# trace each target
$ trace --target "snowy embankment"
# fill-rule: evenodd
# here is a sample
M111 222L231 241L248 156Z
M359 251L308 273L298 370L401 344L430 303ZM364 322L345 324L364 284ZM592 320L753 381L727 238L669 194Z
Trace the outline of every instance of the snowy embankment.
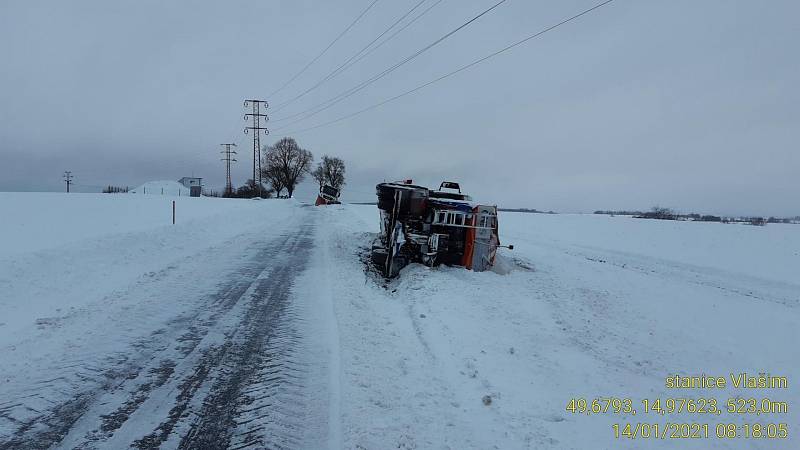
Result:
M773 396L792 405L800 404L796 383L800 376L799 309L800 227L785 226L751 227L693 223L676 223L578 215L501 214L501 241L515 244L515 251L502 251L515 268L510 274L475 273L455 268L430 269L414 264L403 271L399 279L382 288L364 270L358 258L378 224L376 207L348 205L327 210L325 222L334 224L323 237L334 261L331 275L341 343L342 424L344 448L622 448L661 447L665 442L614 440L613 423L692 422L715 424L720 422L765 421L797 423L797 414L752 417L669 415L574 415L564 410L570 398L630 397L641 410L642 398L715 396L723 407L728 396ZM668 374L725 376L743 371L788 376L791 389L775 391L666 391L663 382ZM679 442L686 448L730 448L731 442L714 438ZM771 448L773 443L765 441L741 441L736 448Z
M160 181L153 181L147 182L129 191L130 194L164 195L169 196L190 196L190 189L175 181L167 180L162 180Z
M147 231L160 232L167 230L185 230L190 223L193 229L201 228L195 220L212 216L222 217L227 212L242 210L242 203L228 202L213 198L197 198L172 196L123 194L41 193L22 193L0 192L0 205L3 209L3 215L0 221L0 256L50 249L79 241L126 233ZM176 216L177 228L172 228L172 201L176 201Z
M241 233L266 226L269 222L279 223L279 219L271 214L265 214L258 201L120 194L0 193L0 206L6 215L0 222L0 293L0 343L33 323L46 325L72 310L89 305L139 277L157 274L160 270L181 263L193 254L205 248L222 243ZM176 201L176 225L172 225L172 200Z

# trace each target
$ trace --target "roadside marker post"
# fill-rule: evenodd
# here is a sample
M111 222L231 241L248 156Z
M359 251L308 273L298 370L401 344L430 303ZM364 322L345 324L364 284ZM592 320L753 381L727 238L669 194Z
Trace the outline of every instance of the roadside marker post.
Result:
M172 223L174 226L175 222L175 202L173 199L172 204Z

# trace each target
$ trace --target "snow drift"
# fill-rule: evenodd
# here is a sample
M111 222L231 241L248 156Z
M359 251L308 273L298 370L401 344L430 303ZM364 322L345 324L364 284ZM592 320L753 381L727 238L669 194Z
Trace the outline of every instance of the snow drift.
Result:
M175 181L165 180L160 181L153 181L147 182L129 191L130 194L166 195L171 196L190 196L190 190L181 184Z

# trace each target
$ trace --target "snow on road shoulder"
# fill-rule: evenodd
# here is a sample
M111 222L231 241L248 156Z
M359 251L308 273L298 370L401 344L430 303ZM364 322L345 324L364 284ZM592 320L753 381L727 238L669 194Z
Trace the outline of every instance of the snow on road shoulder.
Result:
M598 415L590 417L568 413L565 408L570 398L620 397L633 399L640 408L642 398L716 396L722 405L728 397L749 394L734 390L665 391L664 378L670 374L715 374L771 372L795 379L800 375L798 342L797 284L750 275L746 280L758 280L758 296L743 290L742 277L727 270L732 263L712 265L713 258L693 258L692 264L662 259L630 246L615 246L628 252L604 251L604 236L651 224L640 221L590 235L592 226L578 224L585 231L578 240L563 236L563 228L576 226L572 217L549 217L555 223L540 227L538 215L522 215L500 223L502 240L517 247L504 255L522 262L510 274L476 273L457 268L410 266L385 288L364 273L360 258L376 225L367 221L375 207L349 205L327 209L325 222L333 224L327 238L333 264L333 290L341 342L343 447L386 448L625 448L658 447L659 442L628 442L613 439L612 423L661 420L678 422L710 420L677 414L664 416ZM747 258L761 237L752 242L730 242L724 253ZM729 441L713 439L681 443L687 448L729 448ZM791 405L800 401L797 389L754 394L773 395ZM702 242L704 230L688 228L680 231L687 242ZM770 448L769 442L742 443L746 448ZM789 417L771 417L773 421L797 422L793 412ZM726 417L716 419L741 422L742 417Z
M116 290L137 280L155 277L162 273L176 269L198 252L231 239L235 236L269 226L277 226L293 215L296 204L290 201L259 202L197 198L184 198L177 202L178 224L171 225L171 201L158 197L102 194L0 193L0 208L14 213L6 216L0 225L0 293L0 309L3 313L0 323L0 345L8 344L10 339L54 326L75 310L99 306L113 298Z
M333 293L340 330L342 379L342 419L344 447L383 448L516 448L522 443L533 445L551 442L546 428L533 422L524 398L514 398L529 385L524 333L518 336L509 336L507 320L514 320L517 329L526 330L544 307L513 295L513 290L497 288L505 284L525 283L526 273L512 274L512 280L491 272L477 274L457 269L444 268L433 270L417 265L408 267L398 280L383 288L378 280L364 273L363 252L369 245L374 224L364 220L370 215L351 211L358 206L347 205L339 208L326 208L327 222L335 224L328 232L327 243L333 262Z
M192 223L196 227L203 224L191 221L222 215L240 213L257 207L258 201L198 197L200 198L126 194L35 193L0 192L0 258L57 247L87 239L93 239L122 233L143 231L168 232L172 229L172 201L176 203L177 224L182 227Z

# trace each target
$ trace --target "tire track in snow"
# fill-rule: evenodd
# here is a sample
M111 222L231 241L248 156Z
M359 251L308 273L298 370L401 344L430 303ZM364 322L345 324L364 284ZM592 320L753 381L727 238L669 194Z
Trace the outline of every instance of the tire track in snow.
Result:
M78 379L86 378L88 389L77 392L68 400L41 411L23 422L16 419L10 410L25 403L17 399L0 411L7 420L18 425L7 441L0 440L0 449L47 448L59 443L74 448L92 448L105 445L141 406L153 397L155 391L177 384L179 393L165 420L154 430L142 430L137 445L142 448L153 448L163 443L190 413L196 418L184 442L213 442L235 438L240 446L252 442L266 442L266 437L237 427L269 418L267 414L254 415L255 411L270 409L275 423L289 423L271 429L291 429L298 416L291 405L270 404L253 409L243 407L277 397L288 397L282 392L297 389L294 372L302 372L302 365L293 362L293 346L299 338L290 325L295 318L288 303L291 280L302 271L310 245L308 225L291 236L284 236L258 252L252 263L244 266L237 279L223 286L218 294L191 314L176 319L169 325L184 332L166 333L160 330L134 344L133 348L148 354L146 358L133 358L128 355L113 355L103 362L113 367L103 371L77 361L64 366L75 366ZM253 299L239 323L233 326L247 331L224 333L226 341L222 345L201 346L203 339L218 327L217 323L246 297ZM226 408L231 429L210 426L217 419L219 407ZM213 382L201 411L193 411L198 396L206 393ZM293 444L289 433L273 443ZM109 400L116 407L109 411L103 403ZM88 422L97 424L83 432ZM55 381L51 380L41 387L45 389ZM288 262L278 255L288 254ZM150 364L136 364L149 359ZM63 441L72 432L69 442Z
M300 234L306 237L295 240L288 250L291 257L286 265L272 268L269 274L254 283L253 300L236 334L229 342L229 346L220 359L221 370L188 432L180 442L180 449L205 448L274 448L297 447L302 419L302 396L293 394L302 391L302 377L296 375L303 367L296 362L295 351L300 338L292 325L298 321L291 307L290 289L294 278L304 270L311 244L307 225Z

